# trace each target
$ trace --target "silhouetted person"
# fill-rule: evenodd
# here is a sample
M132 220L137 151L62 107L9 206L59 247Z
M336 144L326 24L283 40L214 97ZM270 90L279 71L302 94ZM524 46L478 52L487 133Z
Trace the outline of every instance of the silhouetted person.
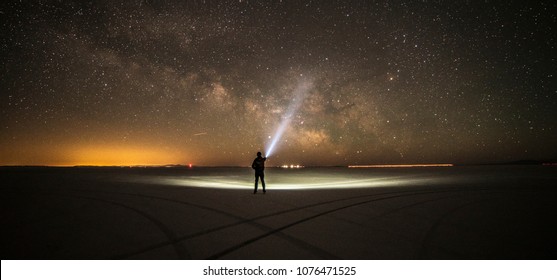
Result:
M254 194L257 193L258 187L258 181L260 177L263 189L263 193L266 193L265 186L264 176L265 160L267 159L261 156L261 152L257 152L257 158L255 158L252 164L252 167L255 171L255 185Z

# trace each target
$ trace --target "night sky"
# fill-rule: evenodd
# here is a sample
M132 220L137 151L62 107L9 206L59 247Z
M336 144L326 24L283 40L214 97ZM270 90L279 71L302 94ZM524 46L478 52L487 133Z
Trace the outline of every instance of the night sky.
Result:
M124 1L3 1L0 5L0 165L140 165L147 164L250 165L257 151L264 152L280 123L287 120L288 124L268 164L336 165L398 163L470 163L503 162L526 159L544 160L557 158L557 45L556 1ZM299 106L291 115L287 109L297 102Z

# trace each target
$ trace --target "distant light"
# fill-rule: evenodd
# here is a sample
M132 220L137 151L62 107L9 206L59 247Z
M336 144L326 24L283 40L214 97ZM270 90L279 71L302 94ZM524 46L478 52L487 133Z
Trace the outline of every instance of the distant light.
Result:
M194 167L193 166L191 162L188 166L190 168Z
M352 168L404 168L423 167L451 167L455 165L453 164L389 164L387 165L350 165L347 167Z
M289 165L282 165L281 168L304 168L304 166L302 165L298 165L300 164L296 165L291 164Z

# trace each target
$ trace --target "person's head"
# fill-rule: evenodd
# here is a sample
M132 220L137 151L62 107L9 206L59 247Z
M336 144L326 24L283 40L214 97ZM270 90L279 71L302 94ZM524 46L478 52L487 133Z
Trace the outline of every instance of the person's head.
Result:
M261 152L257 152L257 156L260 157L261 157L262 153Z

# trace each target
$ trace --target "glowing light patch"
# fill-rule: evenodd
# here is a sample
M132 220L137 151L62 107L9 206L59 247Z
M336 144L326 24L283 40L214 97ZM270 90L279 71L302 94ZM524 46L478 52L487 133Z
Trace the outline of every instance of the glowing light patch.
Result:
M300 165L296 164L298 165L289 164L291 165L282 165L281 168L286 168L284 169L290 168L294 168L298 169L300 168L304 168L304 166Z
M176 155L163 149L157 148L138 146L128 146L116 144L106 144L102 145L96 145L81 147L77 147L73 150L65 152L70 155L71 160L66 165L114 166L142 166L159 165L163 166L170 162L179 162L180 158Z
M403 168L422 167L451 167L455 165L451 164L393 164L391 165L350 165L347 167L352 168Z
M291 176L291 178L280 177L266 181L268 190L298 190L321 189L337 189L366 188L404 186L422 185L426 184L430 185L442 182L444 180L440 178L401 177L399 176L355 179L348 176L337 176L324 175L320 176ZM139 177L132 180L134 182L148 183L150 184L202 188L252 190L253 186L252 176L189 176L181 178L177 177L170 178L166 177L154 176L152 177Z

